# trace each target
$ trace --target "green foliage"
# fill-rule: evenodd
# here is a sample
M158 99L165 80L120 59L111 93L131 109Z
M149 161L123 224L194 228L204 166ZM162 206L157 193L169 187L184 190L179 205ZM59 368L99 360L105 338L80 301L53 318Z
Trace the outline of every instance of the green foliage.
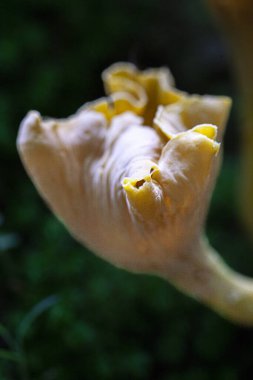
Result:
M223 47L201 0L181 0L176 2L149 0L131 0L126 2L93 0L54 1L44 0L31 1L5 0L0 4L0 156L0 261L0 380L28 379L45 380L101 379L218 380L248 379L247 373L252 370L252 331L232 325L180 293L162 280L146 276L136 276L117 269L99 259L75 242L44 205L24 172L16 151L15 141L19 123L29 109L39 109L42 114L60 117L69 115L85 102L103 95L99 74L109 63L121 60L130 60L142 67L166 65L170 66L180 88L192 92L233 94ZM231 265L249 275L253 275L253 258L251 246L238 223L236 208L235 184L238 180L237 141L233 114L225 142L226 161L213 200L208 222L208 230L211 241Z

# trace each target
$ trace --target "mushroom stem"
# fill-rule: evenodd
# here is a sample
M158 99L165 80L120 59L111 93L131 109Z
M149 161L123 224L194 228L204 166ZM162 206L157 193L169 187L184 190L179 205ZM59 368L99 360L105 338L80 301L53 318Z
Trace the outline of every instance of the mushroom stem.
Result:
M201 241L198 251L191 252L178 258L166 268L163 268L163 273L159 275L172 283L175 287L204 304L208 306L222 316L238 324L249 326L253 326L253 280L236 272L227 266L218 253L209 245L207 241Z
M243 222L248 230L251 237L253 232L253 163L253 69L253 51L252 47L253 35L253 5L251 0L208 0L210 7L215 14L221 27L224 31L230 45L230 49L232 54L232 61L235 77L241 98L240 102L241 114L243 121L241 155L241 163L240 200L240 208Z

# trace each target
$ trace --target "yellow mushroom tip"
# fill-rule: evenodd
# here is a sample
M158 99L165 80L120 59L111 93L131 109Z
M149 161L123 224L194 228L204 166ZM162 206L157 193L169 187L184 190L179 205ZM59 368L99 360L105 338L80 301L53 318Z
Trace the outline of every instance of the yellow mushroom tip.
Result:
M216 125L210 124L200 124L196 126L190 131L201 134L207 138L207 142L206 140L208 146L214 154L215 156L219 151L220 147L220 143L219 143L215 140L217 136L217 133L218 129Z
M132 191L136 189L135 186L137 180L136 179L128 178L124 178L122 182L122 187L123 187L125 191L128 191L126 192Z
M124 190L128 193L139 192L143 190L145 190L146 186L144 186L148 183L151 183L155 178L156 180L157 175L160 171L158 165L154 164L150 167L148 174L144 175L136 178L126 177L122 180L122 186Z
M216 140L215 139L217 136L217 126L216 126L212 124L200 124L191 129L193 130L192 131L202 134L212 140Z
M143 188L146 183L151 181L151 180L150 176L146 176L148 177L138 179L128 178L124 178L122 182L122 186L125 191L128 192L138 191L143 190Z

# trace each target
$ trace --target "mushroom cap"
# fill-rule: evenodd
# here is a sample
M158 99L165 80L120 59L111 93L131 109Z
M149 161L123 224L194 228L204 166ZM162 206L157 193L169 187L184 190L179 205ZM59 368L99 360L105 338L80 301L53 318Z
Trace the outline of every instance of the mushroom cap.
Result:
M219 149L230 107L230 100L224 97L188 95L174 88L174 81L168 69L151 69L141 72L132 64L120 63L112 66L103 73L103 79L108 97L86 104L72 116L66 119L41 118L38 112L32 111L22 120L17 141L17 147L24 165L40 194L52 210L77 240L88 247L98 255L116 265L131 271L160 274L166 260L167 265L172 261L183 256L187 250L193 251L202 237L206 214L219 165L220 157Z

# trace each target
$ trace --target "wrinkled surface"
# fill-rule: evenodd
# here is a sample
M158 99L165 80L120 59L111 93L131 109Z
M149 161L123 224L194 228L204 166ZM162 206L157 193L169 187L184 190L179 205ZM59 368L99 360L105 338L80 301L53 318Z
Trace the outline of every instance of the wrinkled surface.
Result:
M159 273L165 262L169 263L184 254L187 250L192 251L199 246L208 203L217 172L219 157L219 144L216 140L221 141L230 105L229 99L224 97L204 96L190 96L173 88L173 79L168 69L150 69L140 73L133 65L121 63L112 66L103 73L105 87L108 97L87 104L67 120L42 119L38 112L32 111L23 119L18 138L18 148L23 162L37 188L50 207L79 241L88 246L99 255L116 265L130 270Z

